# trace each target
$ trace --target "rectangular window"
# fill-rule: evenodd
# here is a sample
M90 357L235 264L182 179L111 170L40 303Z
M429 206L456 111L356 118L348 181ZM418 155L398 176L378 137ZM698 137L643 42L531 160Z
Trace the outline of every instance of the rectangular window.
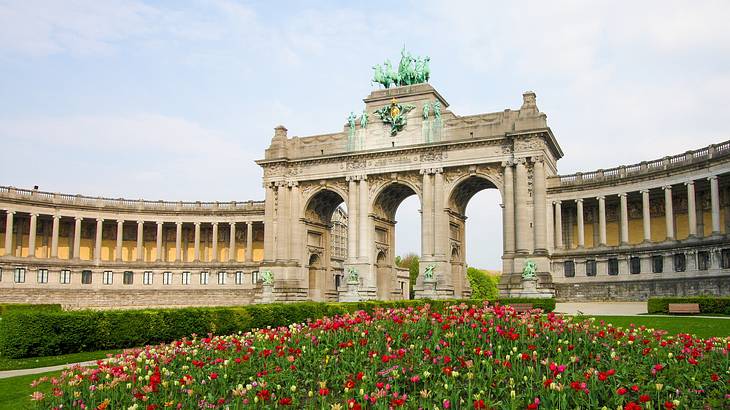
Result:
M730 268L730 249L722 249L721 252L721 267L722 269L726 269Z
M47 269L38 269L37 276L37 282L43 284L48 283L48 276L49 274Z
M684 272L686 269L686 257L684 253L678 253L673 255L673 259L674 269L675 272Z
M181 283L184 285L190 285L190 281L191 273L188 271L183 271L181 275Z
M14 282L17 283L23 283L25 282L26 270L25 268L15 268L14 275Z
M151 285L153 282L153 272L151 271L144 271L143 274L143 284L146 285Z
M597 271L596 266L596 261L594 260L586 260L586 276L596 276Z
M641 270L641 262L639 257L634 256L630 258L630 273L633 274L640 274Z
M610 275L614 276L619 274L619 268L618 259L616 258L609 258L608 261L608 275Z
M171 285L173 276L172 272L166 271L167 272L163 272L163 285Z
M112 285L113 283L113 272L111 271L104 271L103 274L103 284L106 285Z
M697 262L698 270L708 270L710 265L710 263L709 252L705 251L700 251L698 252L697 253Z
M71 281L71 271L67 269L65 269L60 271L59 283L63 284L69 284Z
M258 276L259 272L257 271L253 271L252 274L252 284L257 284L258 280Z
M341 285L341 275L335 275L335 287L337 291Z
M663 271L663 256L661 255L656 255L652 256L652 269L653 273L662 273Z
M564 276L567 277L574 277L575 275L575 266L574 261L570 260L568 261L564 261Z
M125 271L123 274L123 284L126 285L132 285L134 280L134 273L131 271Z
M200 284L203 285L207 285L209 281L209 272L205 271L202 271L200 274Z
M92 282L92 271L88 270L83 270L82 273L82 284L91 284Z
M0 267L0 282L2 282L2 277L3 277L2 273L3 273L2 267Z
M237 285L241 285L243 284L244 276L244 272L240 271L236 271L235 276L235 284Z
M218 285L225 285L226 281L226 272L218 272L217 275L217 281Z

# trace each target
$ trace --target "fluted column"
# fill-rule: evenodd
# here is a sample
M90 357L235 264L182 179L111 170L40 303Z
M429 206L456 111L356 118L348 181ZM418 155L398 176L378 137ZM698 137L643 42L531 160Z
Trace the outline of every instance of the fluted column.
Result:
M250 221L246 223L247 227L246 244L245 258L247 262L253 262L253 223L254 222Z
M421 171L423 175L423 198L421 206L422 220L422 255L425 257L429 257L433 255L433 185L430 170L425 169Z
M711 204L712 230L712 235L720 235L720 214L719 197L718 176L712 176L707 179L710 181Z
M693 238L697 236L697 222L696 203L694 181L690 181L685 184L687 188L688 206L688 233L689 237Z
M7 210L6 221L5 249L5 256L14 256L13 252L13 236L12 238L13 230L13 224L15 211Z
M435 170L434 179L434 253L439 256L443 257L447 256L448 248L448 234L445 230L449 224L445 217L444 206L443 170L440 168Z
M627 193L621 193L617 196L619 196L620 202L620 245L627 245L629 241L628 218Z
M211 261L213 262L217 262L218 260L218 222L213 222L212 225L212 256Z
M578 248L584 248L585 244L584 216L583 205L583 199L576 199L576 206L577 210L576 214L577 218L577 222Z
M554 230L555 234L555 245L556 249L563 249L564 245L563 244L562 217L562 211L561 200L556 200L558 201L554 201L555 209L555 213L554 222L555 226Z
M116 244L115 260L119 262L122 261L123 234L123 228L124 220L117 220Z
M196 262L200 261L200 227L201 223L199 222L194 222L194 261Z
M358 257L357 236L358 233L357 228L357 213L358 201L357 203L358 189L356 179L354 176L348 176L348 196L347 200L348 222L347 228L348 236L348 259L354 260Z
M649 190L641 190L642 196L642 208L643 224L643 228L644 242L650 242L651 240L650 210L650 205Z
M368 202L369 195L368 192L368 183L367 178L364 174L359 181L359 192L358 196L359 204L358 208L359 226L359 231L358 235L360 244L359 249L359 257L364 262L369 262L371 258L369 250L371 246L369 233L370 227L369 221Z
M277 249L276 260L283 260L288 258L287 251L289 231L288 228L289 222L287 219L289 215L288 209L289 205L288 190L287 184L283 181L278 182L278 193L276 219L277 231L276 243Z
M60 219L60 215L54 215L52 224L51 245L51 253L50 258L58 258L58 245L59 239Z
M275 250L276 248L274 226L275 228L275 195L273 183L265 183L265 208L264 231L264 259L270 261L275 259Z
M512 163L508 161L501 164L504 168L504 179L503 218L504 251L505 255L513 254L515 251L515 244L514 197L514 181Z
M82 223L83 217L75 217L74 237L73 252L73 259L77 261L80 257L80 252L81 230Z
M101 252L103 236L103 226L104 218L97 218L96 221L95 244L94 251L94 259L97 263L101 261Z
M37 220L38 214L34 213L30 213L29 232L29 246L28 257L35 257L36 246L36 242Z
M175 261L177 262L181 262L182 258L182 251L181 247L182 235L182 222L178 221L177 223L176 221L176 246Z
M159 262L163 261L165 259L163 256L162 242L163 238L163 221L157 221L156 224L157 228L156 233L156 261Z
M300 195L299 186L297 181L293 181L290 185L290 238L289 243L290 245L288 254L290 259L295 260L300 260L302 248L304 247L302 235L300 216Z
M236 253L236 222L230 222L230 228L229 247L228 258L229 262L235 261Z
M137 239L136 248L137 246L136 253L136 261L144 261L144 248L143 233L144 221L137 221Z
M599 225L599 246L607 246L606 223L606 218L605 199L604 195L597 197L598 201Z
M528 174L524 157L516 160L515 179L515 213L516 235L516 251L519 253L528 253L530 247L528 230L529 226L529 216L527 207L528 191Z
M673 213L672 192L672 187L670 186L663 187L665 196L665 213L666 235L666 240L674 240L675 236L674 231L674 217Z
M536 252L547 252L546 203L546 192L544 164L544 160L541 156L534 159L533 186L533 211L534 227L534 248Z

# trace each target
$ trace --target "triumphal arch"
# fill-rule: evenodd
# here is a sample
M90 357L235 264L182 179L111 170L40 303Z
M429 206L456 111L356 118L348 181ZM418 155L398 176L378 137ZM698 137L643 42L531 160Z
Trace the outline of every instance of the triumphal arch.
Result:
M356 296L363 299L396 299L404 296L396 281L395 264L395 214L400 202L414 194L420 202L422 246L419 278L414 288L416 297L449 298L467 297L470 293L465 264L465 210L471 197L483 189L496 189L501 193L504 228L486 226L476 227L504 239L502 289L504 293L521 289L521 275L526 262L533 261L537 268L538 286L549 292L552 287L547 239L552 210L546 207L546 178L556 174L556 163L562 152L546 122L546 115L540 112L533 92L525 92L520 109L461 117L450 110L447 100L428 83L428 59L414 58L404 51L397 72L388 64L375 67L375 80L382 86L365 97L361 114L351 113L342 131L306 137L290 137L285 126L277 126L264 159L256 161L264 169L265 205L265 227L263 270L272 274L276 300L325 299L323 283L329 280L331 247L329 228L331 215L344 203L348 213L346 270L348 282L357 283Z

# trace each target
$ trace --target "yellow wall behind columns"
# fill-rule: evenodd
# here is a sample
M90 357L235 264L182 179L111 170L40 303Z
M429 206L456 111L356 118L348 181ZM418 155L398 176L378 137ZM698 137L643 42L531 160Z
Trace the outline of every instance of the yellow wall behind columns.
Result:
M235 257L237 262L240 261L244 261L245 259L245 245L241 246L238 246L236 250L236 255Z
M22 242L18 243L20 244L14 243L14 245L16 248L20 245L20 256L23 257L27 257L29 253L28 251L29 235L21 235L20 240ZM14 239L18 238L16 233L15 237Z
M675 232L675 239L680 240L686 239L689 235L688 224L688 216L686 213L682 214L675 214L674 224Z
M66 237L59 237L58 246L58 258L61 259L70 259L71 252L70 251L70 246L69 239Z
M79 256L81 260L91 260L93 252L94 244L94 240L90 239L81 239Z
M612 246L618 246L620 241L620 232L619 234L620 227L618 222L606 222L606 235L607 245Z
M639 244L643 242L643 221L640 217L639 219L629 219L629 244Z
M591 248L595 247L593 239L593 231L594 231L592 223L586 223L584 224L585 234L584 238L585 242L585 247L587 248Z
M167 257L166 260L170 262L174 262L176 259L176 244L174 240L172 241L168 241L167 251L166 253Z
M651 236L652 242L660 242L666 240L666 221L663 215L659 217L651 217Z
M116 244L116 240L102 240L101 256L103 261L114 261L114 253Z
M144 260L148 262L155 261L157 253L156 246L156 241L148 241L143 243L144 253Z

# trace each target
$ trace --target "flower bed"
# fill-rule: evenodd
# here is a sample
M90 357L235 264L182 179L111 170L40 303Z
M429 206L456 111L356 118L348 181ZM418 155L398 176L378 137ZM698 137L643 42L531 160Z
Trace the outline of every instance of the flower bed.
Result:
M508 408L512 409L601 408L721 408L729 402L730 364L730 338L693 339L690 335L667 336L664 332L641 328L622 329L535 311L518 316L510 307L488 305L472 307L462 303L436 312L427 307L375 310L372 315L362 311L340 317L322 319L278 329L265 329L229 336L196 337L158 346L150 346L99 362L98 369L75 368L64 372L60 378L35 382L51 392L34 394L35 404L42 408L163 409L278 407L330 409L389 408Z

